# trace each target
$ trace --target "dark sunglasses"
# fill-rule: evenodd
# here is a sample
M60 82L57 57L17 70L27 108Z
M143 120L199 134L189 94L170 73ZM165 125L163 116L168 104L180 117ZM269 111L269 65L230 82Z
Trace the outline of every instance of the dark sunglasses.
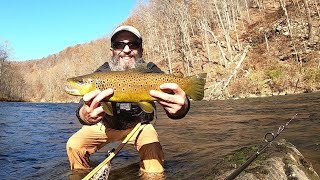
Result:
M141 47L141 43L136 41L132 41L134 42L113 42L111 45L112 48L115 49L124 49L126 45L128 45L130 49L139 49Z

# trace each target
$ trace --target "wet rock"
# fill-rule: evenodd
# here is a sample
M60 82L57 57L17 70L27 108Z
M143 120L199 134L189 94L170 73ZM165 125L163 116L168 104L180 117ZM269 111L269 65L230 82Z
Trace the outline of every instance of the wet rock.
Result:
M288 180L316 180L320 179L318 174L314 170L311 163L306 160L301 153L297 150L295 146L284 140L280 140L282 141L275 142L270 146L241 173L234 179L239 180L254 180L261 179ZM218 164L212 169L212 173L209 177L205 177L205 179L224 179L233 172L245 162L247 158L254 154L259 148L255 146L243 148L237 151L233 154L225 158Z

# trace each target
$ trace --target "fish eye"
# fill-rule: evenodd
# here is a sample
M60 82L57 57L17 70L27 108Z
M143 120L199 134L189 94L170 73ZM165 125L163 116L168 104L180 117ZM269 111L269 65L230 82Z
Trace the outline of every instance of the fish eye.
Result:
M82 79L78 79L77 82L79 84L85 84L85 83Z

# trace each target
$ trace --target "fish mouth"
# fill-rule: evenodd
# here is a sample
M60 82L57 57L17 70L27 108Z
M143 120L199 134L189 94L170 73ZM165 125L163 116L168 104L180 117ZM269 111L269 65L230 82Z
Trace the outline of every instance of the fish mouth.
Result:
M95 90L95 88L93 84L91 83L87 83L86 81L80 80L68 79L65 87L65 90L68 94L77 96L81 96L91 91Z
M73 81L72 79L68 79L66 84L65 85L65 90L68 94L73 95L81 95L80 90L79 92L78 84Z
M75 95L80 95L81 94L79 90L73 87L71 87L67 85L66 87L65 85L65 90L68 94Z

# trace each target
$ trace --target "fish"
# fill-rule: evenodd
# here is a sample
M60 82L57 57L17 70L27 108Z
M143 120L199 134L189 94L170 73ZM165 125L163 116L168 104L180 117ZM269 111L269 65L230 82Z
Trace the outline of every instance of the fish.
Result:
M157 100L149 94L150 90L155 90L162 91L159 85L166 83L175 83L184 90L188 97L195 101L199 101L203 99L204 95L204 89L207 73L202 73L197 75L184 77L171 74L155 73L130 70L128 71L116 71L98 72L76 77L68 78L65 90L69 95L82 96L94 90L98 90L102 91L109 88L113 89L114 94L106 101L110 103L103 103L103 107L107 114L113 115L112 111L111 102L137 103L141 108L143 110L148 113L153 112L153 108L154 108L150 102Z

